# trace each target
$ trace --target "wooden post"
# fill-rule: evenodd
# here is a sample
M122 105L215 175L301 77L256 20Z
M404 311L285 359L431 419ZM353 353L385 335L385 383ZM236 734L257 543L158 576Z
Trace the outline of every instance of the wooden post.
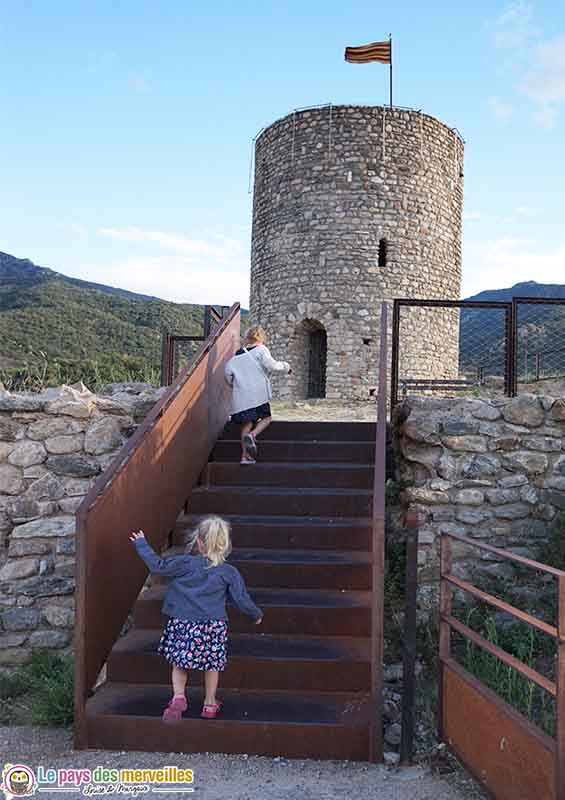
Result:
M555 800L565 800L565 574L558 577L558 606L557 611L558 615L557 624L558 629L557 652L556 686L557 690L555 704L556 726L555 767Z
M442 535L440 542L440 621L439 644L439 676L438 699L438 736L440 741L444 741L444 732L443 728L444 718L443 688L444 678L444 663L450 659L451 651L451 636L450 627L444 618L451 615L452 596L449 584L444 580L444 576L451 574L453 561L452 542L448 535Z

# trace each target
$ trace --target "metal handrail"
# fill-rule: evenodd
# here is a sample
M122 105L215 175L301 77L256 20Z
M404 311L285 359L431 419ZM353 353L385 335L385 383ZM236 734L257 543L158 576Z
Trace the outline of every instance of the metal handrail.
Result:
M145 581L146 570L140 559L136 558L129 541L129 532L143 529L156 550L160 550L166 542L180 512L208 459L209 454L229 416L230 394L224 375L224 365L238 347L240 331L240 306L235 303L227 317L201 346L195 357L152 410L132 437L121 449L112 464L93 486L77 512L75 663L75 747L87 747L86 700L109 654L123 627Z
M383 636L384 622L384 572L385 550L385 498L387 423L387 374L388 358L387 335L387 303L381 304L380 346L375 459L372 520L372 619L371 642L371 683L372 705L370 740L370 760L374 762L383 761L382 721L383 669L384 640Z

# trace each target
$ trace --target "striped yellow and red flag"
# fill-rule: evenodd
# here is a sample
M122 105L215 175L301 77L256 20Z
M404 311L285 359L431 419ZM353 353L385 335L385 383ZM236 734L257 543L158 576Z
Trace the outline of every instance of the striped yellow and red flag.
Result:
M392 55L391 40L378 42L356 47L346 47L345 52L345 61L352 63L366 63L375 61L387 64L390 64Z

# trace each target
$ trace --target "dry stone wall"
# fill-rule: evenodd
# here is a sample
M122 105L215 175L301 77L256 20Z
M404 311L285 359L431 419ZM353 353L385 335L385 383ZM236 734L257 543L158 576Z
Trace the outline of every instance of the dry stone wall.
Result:
M81 385L51 389L41 394L10 394L0 390L0 668L24 664L36 648L65 649L71 645L74 620L74 592L75 512L92 484L113 459L124 442L132 433L163 391L144 384L117 385L109 386L106 395L94 395Z
M398 297L459 299L461 276L461 222L463 195L463 143L457 133L436 119L420 112L371 106L330 106L293 113L274 123L261 134L256 142L251 275L251 320L267 328L275 355L291 362L294 374L276 384L281 399L303 399L307 394L308 333L321 327L327 332L327 398L339 400L368 399L378 363L380 302ZM458 311L433 316L424 310L409 310L403 316L402 374L414 377L454 377L458 368Z
M419 531L419 559L422 578L436 578L438 574L439 540L443 532L452 532L481 540L534 559L537 548L548 535L550 525L558 513L565 510L565 399L522 394L514 399L486 400L464 400L433 398L409 398L396 408L393 423L400 478L407 483L402 497L407 508L420 513L424 522ZM479 553L455 542L454 550L460 573L465 574L479 563L482 570L502 577L509 566L491 558L480 560Z

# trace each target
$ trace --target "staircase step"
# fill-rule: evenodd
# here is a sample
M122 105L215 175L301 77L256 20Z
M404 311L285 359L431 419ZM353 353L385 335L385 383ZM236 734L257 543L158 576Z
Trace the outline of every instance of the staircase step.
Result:
M260 516L238 516L222 515L231 524L233 545L238 547L318 549L338 550L342 549L371 551L372 531L372 519L354 518L331 519L324 517ZM187 514L179 516L173 537L173 545L183 545L189 533L193 531L201 517Z
M303 441L353 441L375 442L376 434L376 424L369 422L280 421L275 421L259 436L260 441L282 441L296 439ZM239 441L241 429L239 425L229 423L219 440L225 440L234 439Z
M301 589L250 589L253 600L263 609L265 616L260 630L267 634L293 634L298 635L366 637L370 635L372 594L367 591L360 591ZM134 614L135 628L162 628L167 620L160 612L166 588L161 585L144 591L136 603ZM246 633L257 632L253 621L241 614L235 608L229 607L230 629L235 633Z
M325 462L362 464L373 465L375 460L375 442L354 441L320 441L316 442L300 440L264 440L260 438L259 443L259 463L271 462L282 463L310 462L315 463ZM212 461L240 463L241 449L239 440L218 440L212 452Z
M141 684L134 686L122 683L105 683L90 700L86 708L89 746L100 749L175 752L224 752L295 758L314 758L368 760L370 700L367 694L342 694L224 690L219 692L224 704L216 720L203 720L199 717L203 694L199 689L190 691L190 708L177 726L162 725L161 712L170 698L170 688L166 686Z
M323 463L319 464L303 462L287 464L260 462L253 466L222 462L210 462L207 467L202 479L202 485L229 486L246 486L251 483L255 486L317 488L373 489L374 468L365 464L341 464Z
M301 489L242 486L240 487L199 487L192 492L188 509L191 514L247 514L251 513L275 515L349 517L361 516L366 517L372 513L372 491L357 489ZM252 471L253 467L243 467Z
M239 570L248 586L256 587L275 588L279 587L293 589L308 588L370 589L372 584L372 558L370 553L355 551L350 552L344 551L287 550L267 548L236 548L229 558L229 562ZM163 556L172 556L181 554L184 550L181 546L166 551ZM167 578L156 576L152 578L154 584L167 583Z
M355 691L367 692L370 688L370 640L347 637L283 637L258 633L230 635L228 666L221 679L222 686L228 688L307 691L321 689L328 692ZM119 640L111 652L107 666L108 680L129 682L133 673L137 682L167 684L170 679L170 665L156 652L161 632L157 630L134 629Z

